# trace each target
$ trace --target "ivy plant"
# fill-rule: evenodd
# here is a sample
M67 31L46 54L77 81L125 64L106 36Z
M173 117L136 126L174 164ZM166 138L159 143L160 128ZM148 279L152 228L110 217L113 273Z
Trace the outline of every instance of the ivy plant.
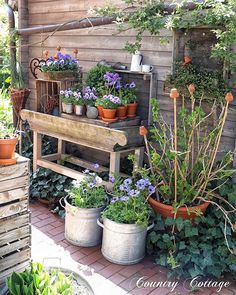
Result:
M148 235L148 250L155 258L155 262L160 265L168 267L169 272L168 275L172 277L183 278L193 278L199 276L212 276L219 278L225 273L230 273L236 276L236 236L232 231L231 227L223 222L223 215L221 211L212 206L209 210L205 217L197 217L193 224L187 220L166 218L166 220L162 219L160 215L156 215L155 225L154 230ZM175 233L172 235L171 228L175 223Z

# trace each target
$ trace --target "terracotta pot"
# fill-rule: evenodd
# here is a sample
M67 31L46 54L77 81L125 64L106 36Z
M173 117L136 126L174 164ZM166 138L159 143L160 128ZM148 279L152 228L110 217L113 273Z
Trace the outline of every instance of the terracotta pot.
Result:
M0 165L11 165L16 163L15 153L15 149L18 142L18 139L16 138L11 138L7 139L0 139Z
M121 120L126 119L127 117L127 106L121 106L117 108L117 117Z
M98 113L98 117L100 120L103 116L103 107L101 106L97 106Z
M117 110L115 109L107 109L103 108L103 118L106 119L113 119L117 116L116 115Z
M183 219L191 220L197 217L196 210L196 209L201 211L204 215L205 213L205 212L210 203L208 202L206 202L202 204L197 206L189 207L182 207L178 209L176 217L177 218L179 217ZM148 201L149 201L149 203L155 212L160 214L162 217L167 218L167 217L174 218L174 216L175 216L173 212L174 208L172 206L164 204L150 197Z
M127 116L128 118L132 118L136 116L137 108L138 105L137 102L133 102L135 103L131 103L127 105Z

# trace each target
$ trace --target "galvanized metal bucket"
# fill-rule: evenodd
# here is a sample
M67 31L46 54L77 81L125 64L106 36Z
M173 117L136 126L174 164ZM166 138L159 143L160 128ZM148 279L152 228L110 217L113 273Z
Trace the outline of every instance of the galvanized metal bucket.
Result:
M102 251L103 256L109 261L113 263L124 265L129 265L137 263L142 260L145 256L145 251L146 239L147 231L153 228L154 224L152 224L145 229L141 229L138 225L134 224L124 224L115 222L105 218L102 225L99 219L97 221L98 225L103 228Z
M95 246L100 244L102 239L102 229L97 224L97 219L101 217L101 212L104 210L105 206L98 208L79 208L74 206L69 203L67 197L64 197L65 207L61 204L65 209L66 214L65 215L65 236L66 240L72 244L77 246L90 247Z

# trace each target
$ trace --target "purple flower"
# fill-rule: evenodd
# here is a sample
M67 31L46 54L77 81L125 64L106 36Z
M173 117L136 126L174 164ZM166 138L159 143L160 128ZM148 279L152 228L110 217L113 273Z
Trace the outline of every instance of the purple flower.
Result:
M89 184L88 182L87 187L90 189L94 188L95 184L92 182L90 183Z
M115 182L115 178L113 176L109 176L109 182L110 182L114 184Z
M151 185L151 184L148 178L147 178L145 179L144 180L146 188L147 187Z
M113 197L110 202L112 204L117 203L115 202L119 201L119 197Z
M143 190L145 189L145 181L142 179L141 179L137 181L136 186L138 189Z
M60 95L64 95L65 92L62 90L60 91Z
M97 169L101 166L99 164L95 163L91 166L95 169Z
M136 87L136 85L134 81L129 85L129 89L130 87L131 89Z
M87 169L83 171L85 172L83 173L87 174L91 171L88 169Z
M122 183L119 188L121 192L122 191L125 191L125 187Z
M132 189L129 193L129 196L134 197L136 197L141 193L137 190Z
M151 185L148 187L149 194L151 194L155 193L155 187Z
M82 193L83 191L83 193L87 193L87 189L83 189Z
M125 202L129 200L129 197L125 196L121 196L123 197L120 197L120 201L124 201Z
M125 179L123 183L124 183L124 185L128 186L132 184L132 179L128 178L126 179Z

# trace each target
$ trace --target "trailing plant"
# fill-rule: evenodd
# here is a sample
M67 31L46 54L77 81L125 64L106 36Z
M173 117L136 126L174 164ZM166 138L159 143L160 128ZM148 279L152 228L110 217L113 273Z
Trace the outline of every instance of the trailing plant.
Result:
M11 276L7 280L7 284L10 294L11 295L30 295L35 294L42 295L46 294L55 295L72 295L73 292L72 287L72 276L67 276L58 270L54 270L50 271L43 268L43 266L39 263L31 263L31 267L23 272L19 273L13 272Z
M102 8L97 7L95 10L98 15L113 16L116 18L116 22L118 26L119 31L131 29L135 29L137 33L135 42L127 42L125 47L129 52L133 53L141 47L143 34L147 31L152 35L160 36L160 30L165 28L170 29L187 29L199 26L208 26L213 27L212 31L215 33L217 41L212 50L212 57L222 59L226 65L230 65L231 69L235 69L235 64L234 62L236 58L235 52L230 50L231 46L236 42L236 16L235 14L236 0L218 1L209 0L198 2L199 1L194 2L195 6L191 5L191 9L188 9L188 5L186 5L186 1L182 1L182 3L167 5L161 0L146 0L142 1L138 0L123 0L125 7L119 8L115 5ZM160 42L164 44L163 38L160 38Z
M85 176L85 178L80 181L73 181L71 186L69 190L67 190L71 201L71 204L79 208L98 208L103 206L106 204L107 198L105 188L102 184L102 179L95 173L93 173L86 169L84 172ZM94 164L94 168L97 169L99 168L99 164Z
M168 275L172 277L183 278L193 278L199 276L206 277L213 277L220 278L227 272L236 276L236 237L230 226L223 221L224 217L222 211L211 205L205 217L196 217L193 224L188 220L166 218L168 219L164 220L159 214L156 217L154 230L148 235L148 252L153 255L157 264L167 267L169 271ZM174 226L175 228L174 236L170 228Z
M175 73L167 78L165 85L171 88L176 88L179 90L180 94L189 97L189 92L186 85L194 84L196 86L195 97L200 99L203 98L204 100L214 102L215 100L220 103L222 103L222 99L225 95L225 93L229 90L226 85L224 81L221 73L216 71L212 72L201 70L196 66L191 63L184 65L183 66L183 62L177 62L175 68Z
M137 223L136 224L143 228L147 227L150 216L150 210L149 206L147 202L147 196L155 192L155 188L151 184L149 180L143 178L136 180L129 178L123 180L120 178L116 179L111 176L110 180L114 185L111 195L112 197L109 204L102 214L102 218L107 218L118 223L131 224Z

